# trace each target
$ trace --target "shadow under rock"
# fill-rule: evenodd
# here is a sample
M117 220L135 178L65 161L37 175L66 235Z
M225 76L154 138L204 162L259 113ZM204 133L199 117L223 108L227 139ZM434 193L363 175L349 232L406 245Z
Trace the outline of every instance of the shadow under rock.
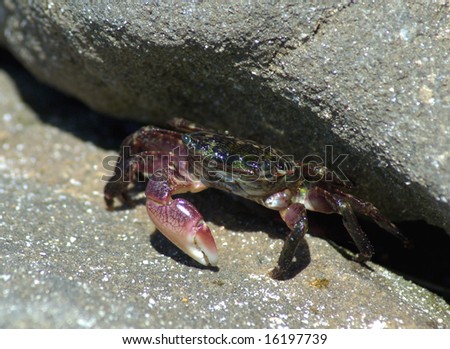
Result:
M450 260L445 258L450 250L450 239L444 230L429 225L424 222L401 222L397 224L399 228L408 238L414 247L405 249L400 241L369 220L359 219L360 224L374 247L375 252L372 261L440 295L450 303ZM213 189L194 194L188 193L180 195L194 204L207 221L219 226L223 226L228 230L240 232L265 232L270 238L284 240L288 231L278 212L270 210L250 201ZM309 234L327 241L345 258L351 260L358 251L342 222L342 218L338 214L327 215L308 211ZM182 252L161 234L157 233L149 239L153 247L159 252L174 259L183 264L204 269L207 268L194 261ZM285 279L294 277L308 266L311 260L310 251L307 243L304 239L297 250L295 260ZM134 194L145 190L145 184L141 183L133 190ZM145 205L145 199L141 197L135 200L136 205ZM428 230L435 234L434 239L428 239ZM362 263L363 267L371 269L368 265ZM273 260L273 266L277 265L277 260ZM436 238L439 243L435 244Z
M362 228L374 248L375 253L371 260L375 263L381 265L395 273L442 296L450 304L450 260L448 256L450 252L450 238L444 230L430 225L423 221L395 222L399 229L410 241L411 246L407 248L397 239L379 227L372 221L364 219L359 219ZM352 258L348 251L356 254L358 251L345 228L339 215L325 215L313 212L308 212L310 224L310 234L317 237L322 238L330 242L334 248L346 258Z
M450 248L450 237L441 229L432 226L422 221L397 223L400 230L407 235L412 244L412 248L404 248L401 242L369 220L359 219L362 228L367 235L373 246L375 251L372 261L440 295L450 303L450 260L446 257ZM284 240L288 231L278 212L270 210L250 201L214 189L210 189L196 194L183 194L183 197L192 202L204 216L205 220L237 232L260 231L266 233L271 238ZM307 234L326 240L345 258L351 260L358 251L342 222L342 217L336 214L328 215L308 211L309 230ZM294 277L309 265L311 258L307 241L303 240L297 250L295 261L285 279ZM428 239L428 230L435 234L434 239ZM362 263L363 267L371 269L368 265ZM274 259L273 266L278 262ZM167 240L167 245L172 244Z
M60 92L46 85L41 83L32 75L6 50L0 49L0 69L4 70L14 82L23 101L31 108L44 123L51 125L72 134L80 139L84 141L93 143L99 147L106 149L117 150L122 140L129 134L133 132L142 125L136 122L114 118L95 112L79 101Z
M143 125L137 122L121 120L96 113L80 102L41 83L35 78L6 50L0 48L0 67L13 79L24 102L33 109L43 122L70 133L86 142L90 142L104 149L117 150L123 139ZM363 230L367 232L375 250L373 261L441 295L450 303L450 261L448 257L450 249L450 237L441 229L422 222L401 222L397 224L403 232L417 247L406 251L398 241L373 223L362 221ZM190 197L195 204L208 220L236 231L266 231L270 237L284 238L288 230L279 217L278 213L267 210L253 203L216 191L209 190ZM356 253L357 252L348 234L342 224L342 220L336 215L325 215L308 212L311 235L327 239ZM304 262L297 267L299 273L309 262L304 265L308 258L303 246L299 247L297 259ZM161 237L156 236L152 241L156 249L170 244ZM225 203L221 205L211 204L211 201L223 200L220 195L225 196Z

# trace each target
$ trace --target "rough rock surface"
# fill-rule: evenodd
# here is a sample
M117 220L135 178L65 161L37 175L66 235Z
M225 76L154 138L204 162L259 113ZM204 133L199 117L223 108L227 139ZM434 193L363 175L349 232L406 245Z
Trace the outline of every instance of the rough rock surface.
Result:
M244 11L237 2L216 9L214 4L185 4L175 7L143 5L102 8L49 2L22 6L20 1L0 2L0 40L37 78L75 96L99 111L152 123L163 123L167 117L182 115L293 151L297 155L323 152L324 144L334 144L336 154L349 152L351 161L345 163L345 172L359 183L359 195L373 201L395 219L423 218L443 227L448 219L448 118L448 58L443 50L448 46L448 9L438 3L427 6L400 2L311 8L304 5L254 5ZM315 235L322 229L348 240L335 221L322 228L323 218L311 219L311 232L299 252L295 277L280 283L266 276L278 258L285 229L267 214L238 200L231 205L229 196L211 190L191 197L216 235L220 255L219 270L204 269L193 263L154 230L142 206L107 213L102 196L103 160L136 125L101 116L74 101L38 83L0 51L0 327L20 327L287 328L450 328L449 306L441 298L372 262L367 269L342 256L348 252ZM420 232L431 245L417 244L415 256L405 260L406 265L416 261L429 275L441 271L439 287L448 289L448 235L442 244L428 228ZM383 262L383 244L374 247ZM387 245L400 246L393 238Z
M333 145L334 154L351 154L342 166L345 173L358 184L357 194L375 203L396 220L424 219L431 224L449 229L450 216L449 67L449 9L446 1L422 2L394 1L388 3L363 1L312 6L307 3L278 2L265 4L236 2L218 3L187 3L174 6L163 3L133 4L125 3L95 5L78 2L35 2L31 5L12 0L0 3L0 41L38 78L78 98L96 110L151 123L161 123L169 117L182 115L274 146L278 146L302 159L307 153L324 157L324 145Z
M301 247L294 278L284 281L273 281L266 274L273 267L281 250L284 226L274 222L265 209L261 214L239 200L230 205L230 196L212 191L206 191L190 198L204 215L216 238L220 255L219 270L204 269L193 263L158 233L150 235L154 229L142 205L128 210L106 211L102 195L103 159L113 153L107 150L121 139L110 130L115 121L95 114L75 101L40 84L0 53L0 69L0 328L325 328L450 328L450 306L436 295L373 263L366 268L342 256L339 248L320 238L309 236ZM436 268L426 267L429 262L419 250L420 259L429 273ZM340 223L328 227L332 235L346 235L336 230ZM323 225L322 217L316 225L311 219L312 232Z

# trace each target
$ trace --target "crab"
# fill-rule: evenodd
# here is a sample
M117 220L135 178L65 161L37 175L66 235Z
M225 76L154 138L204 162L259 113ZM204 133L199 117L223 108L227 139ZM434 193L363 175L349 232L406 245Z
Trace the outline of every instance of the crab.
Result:
M104 196L107 208L113 210L115 198L127 205L134 205L129 193L129 185L145 178L148 182L145 191L147 212L157 229L186 254L204 266L216 267L218 260L217 248L213 237L201 214L192 203L183 198L172 196L190 191L194 193L210 188L215 188L253 201L270 209L278 211L282 219L290 230L286 238L276 267L269 274L275 279L285 278L294 259L297 248L308 230L307 209L327 214L336 213L342 215L343 223L359 251L354 260L363 263L371 259L374 249L358 222L356 214L367 216L385 230L406 243L407 239L400 233L397 227L381 214L374 205L345 192L351 186L348 180L342 180L325 166L311 162L298 162L276 149L261 145L253 141L233 137L226 132L218 133L198 126L184 119L176 118L170 121L173 130L147 126L130 135L122 142L114 173L104 188Z

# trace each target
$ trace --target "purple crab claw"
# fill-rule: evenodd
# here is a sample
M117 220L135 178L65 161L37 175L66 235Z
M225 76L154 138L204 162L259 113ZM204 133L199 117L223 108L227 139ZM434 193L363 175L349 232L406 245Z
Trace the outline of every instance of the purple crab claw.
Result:
M114 173L105 186L104 196L108 209L113 209L115 198L130 206L132 202L127 186L148 177L146 193L148 214L158 229L175 245L199 263L206 266L216 266L218 258L214 239L202 216L190 202L181 198L172 198L176 194L190 192L195 193L208 188L214 188L249 199L270 209L278 211L289 229L277 265L271 272L272 278L282 280L290 277L298 249L308 229L307 210L328 214L340 214L347 229L359 252L354 259L361 263L368 261L375 252L368 238L358 222L357 215L365 216L377 223L380 227L407 244L409 240L371 203L343 191L352 186L348 180L335 176L335 172L315 162L299 162L279 150L248 140L236 138L225 132L216 132L204 129L189 121L177 118L170 123L176 130L168 130L146 126L127 137L122 143Z
M154 181L148 185L146 192L147 198L146 206L148 214L158 229L173 243L184 252L202 265L209 266L216 266L218 259L216 244L208 226L204 221L202 216L190 202L184 199L178 198L173 200L170 195L170 191L166 181Z

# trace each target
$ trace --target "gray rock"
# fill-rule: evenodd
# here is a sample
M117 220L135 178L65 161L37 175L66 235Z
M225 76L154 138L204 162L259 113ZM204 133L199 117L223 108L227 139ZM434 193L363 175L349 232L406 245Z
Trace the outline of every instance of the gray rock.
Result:
M229 196L207 191L191 197L205 216L215 235L220 255L219 270L203 269L194 264L159 234L150 235L155 229L141 204L130 210L106 211L102 195L103 159L113 153L96 146L105 120L74 102L38 84L21 70L1 61L0 86L0 328L322 328L450 328L450 314L448 304L432 293L372 263L366 268L345 258L325 240L308 235L298 255L299 273L288 281L273 281L266 273L274 266L282 245L282 238L275 225L253 214L238 202L231 206Z
M174 6L163 3L99 5L55 2L35 2L31 5L11 0L0 5L0 40L36 77L83 101L96 110L125 118L132 118L150 123L162 123L170 117L183 115L213 127L228 129L237 134L279 147L301 159L307 154L316 154L332 165L333 160L325 155L325 145L332 145L334 154L350 154L342 166L344 173L358 184L356 194L374 203L394 220L425 220L450 231L450 208L449 75L449 11L445 2L412 3L405 1L383 3L363 2L329 5L274 3L261 4L227 3L185 3Z

